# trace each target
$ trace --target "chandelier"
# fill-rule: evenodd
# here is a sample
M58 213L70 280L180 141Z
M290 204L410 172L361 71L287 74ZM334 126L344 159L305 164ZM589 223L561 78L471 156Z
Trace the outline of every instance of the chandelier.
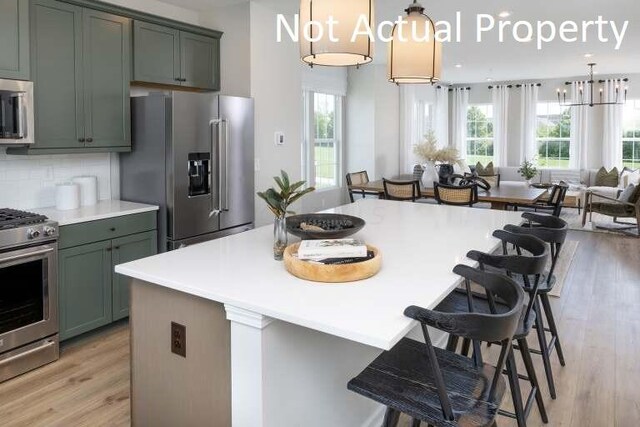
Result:
M557 95L559 104L564 107L583 106L587 106L591 107L601 105L621 105L626 104L628 88L627 86L621 87L621 83L625 83L629 80L625 78L615 85L615 99L612 101L604 101L604 95L602 87L599 90L599 96L597 101L594 92L595 88L594 71L594 67L597 63L589 63L589 80L583 83L581 81L578 85L578 102L567 102L567 90L557 89ZM601 80L597 83L604 83L604 80ZM572 82L566 82L567 86Z

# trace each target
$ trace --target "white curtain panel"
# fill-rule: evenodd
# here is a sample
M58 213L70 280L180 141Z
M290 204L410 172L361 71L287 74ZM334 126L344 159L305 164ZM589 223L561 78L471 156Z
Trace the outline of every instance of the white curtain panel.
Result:
M448 86L437 86L435 89L435 101L433 121L433 129L437 138L439 147L442 148L449 144L449 90Z
M494 164L497 166L507 166L508 142L508 120L509 98L509 89L506 85L494 86L492 92L493 105L494 115L493 119L494 129Z
M467 113L469 101L469 91L464 88L454 88L452 92L452 117L450 141L450 145L458 150L461 159L466 159L467 149L466 145L467 133Z
M608 169L615 167L621 168L622 164L622 119L623 105L605 105L604 108L602 156L603 160L603 165ZM625 83L619 80L606 80L603 85L604 97L604 102L615 102L617 98L616 95L616 89L623 92Z
M587 151L589 123L589 106L575 106L571 108L571 127L570 150L570 158L569 167L572 169L587 169ZM581 102L580 91L580 87L587 88L589 83L585 81L574 81L572 84L571 98L573 103Z
M521 135L520 158L521 162L526 159L530 161L533 160L537 153L537 143L536 139L537 125L537 108L539 88L536 84L523 84L521 87Z
M415 127L413 123L414 117L415 94L412 88L407 85L400 85L400 118L401 116L400 137L401 144L400 151L400 164L402 168L401 173L408 173L412 170L413 166L416 162L413 152L413 146L416 140Z

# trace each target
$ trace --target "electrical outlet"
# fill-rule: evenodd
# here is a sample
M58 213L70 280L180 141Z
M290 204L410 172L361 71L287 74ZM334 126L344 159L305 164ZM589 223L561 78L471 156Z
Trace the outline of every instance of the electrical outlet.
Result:
M171 352L186 358L186 326L173 322L171 322Z
M280 146L284 145L285 141L285 136L284 132L280 131L278 131L274 133L274 141L276 146Z

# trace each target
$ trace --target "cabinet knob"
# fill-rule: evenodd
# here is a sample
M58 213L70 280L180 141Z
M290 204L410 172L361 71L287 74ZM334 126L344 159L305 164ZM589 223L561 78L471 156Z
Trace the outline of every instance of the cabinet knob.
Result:
M109 230L112 232L116 231L116 228L115 227L111 227Z
M111 252L113 250L111 249L113 248L110 247L106 248L107 253L108 252Z
M90 137L86 139L86 142L90 143L93 142L93 138Z
M79 138L78 140L79 142L84 143L85 142L85 138Z
M117 250L121 249L120 248L119 246L116 246L112 249Z

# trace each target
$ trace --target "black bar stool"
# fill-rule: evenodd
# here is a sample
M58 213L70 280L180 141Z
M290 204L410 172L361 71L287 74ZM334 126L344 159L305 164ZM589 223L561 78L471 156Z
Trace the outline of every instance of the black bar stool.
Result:
M453 271L462 276L467 284L472 281L485 289L488 298L501 301L508 310L498 313L482 314L473 312L459 313L443 313L415 306L408 307L403 314L420 322L425 342L404 338L389 351L385 351L348 384L348 389L387 406L383 427L396 427L401 412L413 417L413 427L419 426L421 422L440 427L461 426L496 426L495 421L506 386L501 372L507 360L514 358L511 342L518 325L524 299L524 293L518 284L506 276L482 271L458 264ZM427 327L428 326L477 342L498 342L502 346L496 367L483 363L480 355L471 359L433 346Z
M543 422L548 423L548 418L539 384L527 342L527 338L538 318L536 306L537 299L535 297L549 254L546 244L536 237L511 233L503 230L495 230L493 236L501 240L504 248L507 244L514 244L518 253L511 255L500 255L488 254L477 251L471 251L466 255L472 259L478 261L482 270L489 269L493 272L505 273L511 277L517 277L525 283L530 290L528 303L524 306L517 330L514 336L515 348L519 349L527 372L526 376L518 375L515 360L506 363L506 373L509 380L515 413L500 411L501 415L509 416L516 419L520 427L526 426L526 420L532 408L535 399ZM492 301L485 296L470 289L462 289L458 288L445 298L435 309L445 312L467 312L472 301L476 311L490 313L495 310L499 312L506 309L500 301ZM531 389L524 404L518 379L529 380ZM452 351L456 350L459 338L453 334L449 338L447 348ZM470 344L470 340L464 340L461 353L467 355ZM474 343L474 353L479 352L479 348ZM523 254L523 250L529 253Z
M551 353L555 350L558 356L561 366L566 366L557 327L553 314L549 298L549 294L556 282L554 272L568 232L568 224L562 219L555 216L530 212L524 212L521 217L529 221L521 226L508 225L503 228L510 232L535 236L549 244L551 256L551 265L549 270L544 273L542 282L537 293L537 297L542 305L549 328L544 327L544 323L541 318L542 330L551 334L551 340L546 343L547 356L542 358L551 397L556 400L556 392L550 360ZM541 350L531 349L532 353L541 354ZM524 287L529 293L530 289ZM540 327L536 322L536 328Z

